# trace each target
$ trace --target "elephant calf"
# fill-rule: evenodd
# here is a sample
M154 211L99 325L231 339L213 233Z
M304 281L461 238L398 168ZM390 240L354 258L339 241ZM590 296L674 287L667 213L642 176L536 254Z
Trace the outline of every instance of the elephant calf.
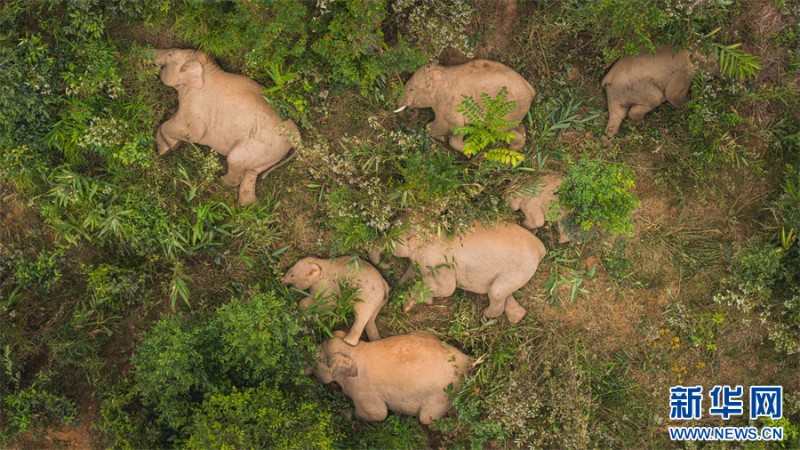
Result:
M689 87L696 70L686 51L676 51L670 46L661 46L654 55L642 54L635 56L627 56L618 60L602 80L602 86L606 90L609 114L606 132L609 137L613 137L618 131L622 121L626 116L634 120L640 120L647 113L667 100L678 109L685 104Z
M505 312L511 323L518 323L527 312L513 297L513 293L525 285L535 273L546 252L544 245L534 234L516 224L502 223L490 228L475 221L474 230L450 240L442 236L430 238L415 235L410 228L402 233L394 249L394 256L408 258L419 266L423 278L432 295L423 301L428 304L432 303L434 297L450 297L457 287L479 294L488 294L490 303L483 313L486 318L497 318ZM374 264L381 258L377 251L370 254ZM417 304L412 300L405 308L409 311Z
M546 217L550 211L551 204L557 201L556 191L560 188L562 180L560 175L544 175L540 180L542 187L540 191L537 195L514 194L508 199L510 208L514 211L522 210L525 219L522 223L523 227L534 232L545 224ZM559 243L564 243L569 241L570 239L563 227L561 222L565 215L562 207L558 219Z
M161 125L157 133L157 146L159 155L163 155L176 149L184 142L206 145L227 157L228 170L222 181L229 187L239 187L239 204L248 204L256 201L255 186L258 175L276 165L289 151L292 146L288 138L291 133L298 134L298 127L290 120L282 121L274 110L267 104L262 95L264 88L254 81L242 76L225 72L206 54L194 50L174 49L156 50L155 62L161 67L160 76L163 83L178 90L179 107L175 115Z
M429 424L445 415L452 406L444 389L451 385L457 385L461 377L471 369L471 359L454 347L440 341L429 333L415 332L390 337L374 342L359 342L354 346L346 345L342 338L344 332L336 331L333 337L323 342L320 349L319 361L313 372L316 378L324 385L336 380L344 393L354 401L356 417L368 421L380 421L386 418L389 410L418 417L423 424Z
M375 323L375 319L388 298L389 286L378 271L370 264L358 258L345 256L331 260L309 257L303 258L288 270L283 279L283 283L308 292L314 297L319 293L325 293L327 301L322 308L331 308L335 303L334 297L339 294L339 283L346 282L359 289L358 300L354 303L355 321L344 341L350 345L356 345L365 329L370 341L380 340L380 336ZM314 302L313 298L307 297L300 301L300 308L306 308Z
M427 64L416 71L405 85L404 94L398 102L398 109L394 112L400 112L407 107L416 108L433 108L435 115L435 120L427 125L433 137L450 145L454 149L460 151L464 148L464 136L454 136L451 129L467 125L465 116L457 110L465 94L480 102L480 95L486 93L494 98L504 86L508 93L507 100L517 103L515 108L507 114L506 121L518 121L523 120L529 109L536 90L520 75L509 67L497 62L486 60L475 60L458 66L444 66L436 64ZM524 125L520 123L513 131L515 136L510 145L511 150L518 150L524 146L526 138Z

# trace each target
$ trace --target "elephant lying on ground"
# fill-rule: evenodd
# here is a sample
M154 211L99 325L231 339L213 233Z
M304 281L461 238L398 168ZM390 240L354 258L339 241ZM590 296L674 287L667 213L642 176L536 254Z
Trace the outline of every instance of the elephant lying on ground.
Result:
M558 201L556 193L562 182L561 176L552 174L542 176L539 181L541 188L537 195L528 195L516 193L509 197L509 206L514 211L522 210L525 218L521 225L525 228L534 232L545 224L546 217L549 213L551 204ZM559 243L564 243L569 241L570 239L563 227L561 222L565 215L565 211L562 208L559 214L558 221Z
M546 249L540 240L527 230L515 224L501 223L491 229L475 221L474 230L450 240L442 236L418 236L409 228L400 234L400 241L395 245L393 255L407 258L418 265L425 283L432 293L431 297L425 299L424 303L431 304L434 297L450 297L458 287L471 292L489 295L489 306L482 312L486 318L496 318L505 312L511 322L518 323L527 312L513 297L514 292L526 284L534 274L546 253ZM375 265L380 261L380 251L376 251L369 255ZM409 312L416 304L412 299L406 307Z
M223 179L224 184L230 187L239 187L239 204L248 204L256 201L255 186L258 175L274 166L287 154L292 146L288 138L290 133L298 133L298 127L290 120L282 121L274 110L267 104L262 95L264 88L254 81L242 76L225 72L206 54L194 50L174 49L158 49L154 61L161 67L160 76L163 83L178 90L179 107L174 116L161 125L157 133L157 146L159 155L163 155L176 149L184 142L206 145L227 157L228 170Z
M380 421L386 418L389 410L418 417L424 425L444 416L451 407L445 389L450 385L458 385L461 377L471 369L471 360L457 349L426 333L416 332L385 338L375 342L359 342L354 346L349 346L342 340L343 332L337 331L333 337L323 342L320 349L319 362L313 372L316 378L324 385L336 380L344 393L354 401L356 417L368 421Z
M398 109L394 112L399 112L407 107L416 108L433 108L436 120L428 124L428 128L434 138L448 143L454 149L460 151L464 148L464 136L454 136L451 129L467 125L466 119L463 114L457 111L458 105L464 100L463 95L470 96L480 103L480 95L486 93L494 98L504 86L508 92L507 100L516 102L516 107L505 116L508 121L518 121L523 119L527 113L535 93L534 88L520 75L510 68L500 63L486 60L476 60L463 64L449 67L436 64L427 64L416 71L406 84L404 94L398 102ZM524 125L520 124L513 130L515 137L510 144L511 150L519 150L525 143L526 138Z
M389 286L378 271L373 266L358 258L345 256L330 260L311 257L303 258L288 270L283 279L283 283L305 291L313 296L324 294L327 301L322 307L323 310L334 306L335 298L339 293L339 284L344 282L358 289L358 301L354 302L355 321L344 341L350 345L356 345L365 329L370 341L380 340L380 336L375 323L377 315L388 299ZM300 308L308 308L315 300L307 296L300 303Z
M667 100L676 108L680 108L685 104L689 88L696 69L686 51L676 51L672 46L661 46L654 55L644 53L636 56L627 56L618 60L602 80L602 86L606 90L609 114L606 132L609 137L613 137L618 131L622 121L626 116L634 120L640 120L647 113Z

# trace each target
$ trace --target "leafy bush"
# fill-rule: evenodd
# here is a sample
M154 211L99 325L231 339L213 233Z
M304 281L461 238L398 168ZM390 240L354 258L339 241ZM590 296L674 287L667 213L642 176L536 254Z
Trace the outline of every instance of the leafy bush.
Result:
M474 156L490 146L501 143L509 144L515 136L512 130L519 125L519 121L510 121L505 118L516 106L516 102L507 100L507 90L504 86L493 99L487 92L480 95L480 103L470 96L463 95L464 101L457 106L457 111L463 114L469 124L452 130L455 135L467 136L461 153L469 157ZM491 161L496 161L514 167L523 161L524 157L521 153L505 148L492 148L485 153L486 158Z
M632 190L634 186L634 173L625 163L611 163L588 158L584 158L568 168L560 189L560 203L569 210L570 219L584 230L600 228L612 233L630 234L634 224L629 215L638 204L636 197Z
M314 346L309 339L301 337L299 326L283 301L272 292L257 294L249 300L235 300L220 307L208 317L170 317L159 322L141 343L132 361L136 371L132 388L137 394L135 398L113 395L103 402L104 429L115 442L145 443L149 446L180 443L193 447L218 446L222 445L291 448L330 447L335 437L330 430L331 415L308 397L315 385L304 373L304 368L312 363ZM130 423L143 423L142 428L130 427ZM143 410L136 407L139 401Z
M773 244L760 237L753 238L747 247L739 252L732 264L732 275L724 284L724 288L713 297L716 302L733 306L746 313L753 311L758 314L769 330L769 338L780 352L790 355L800 353L800 250L795 232L800 216L800 170L789 165L780 195L773 203L772 208L781 225L780 241L779 245Z
M467 30L476 11L474 7L464 0L441 0L420 2L415 0L399 0L391 3L397 25L402 31L410 43L421 49L432 60L440 57L442 53L451 48L456 50L468 57L473 57L472 48Z
M0 399L1 410L0 419L5 419L6 423L0 434L0 443L2 438L12 436L17 433L25 432L32 426L44 426L63 423L72 423L77 415L76 405L70 400L60 395L57 395L40 388L35 383L28 388L19 390Z

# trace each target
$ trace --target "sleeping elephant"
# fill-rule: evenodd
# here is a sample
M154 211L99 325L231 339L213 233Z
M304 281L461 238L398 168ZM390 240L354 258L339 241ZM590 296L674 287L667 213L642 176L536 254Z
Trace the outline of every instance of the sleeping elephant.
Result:
M562 180L561 176L553 174L549 174L541 177L539 181L541 188L537 195L529 195L522 193L514 193L508 197L510 209L514 211L522 210L523 214L525 218L521 225L525 228L534 232L545 224L546 218L550 211L551 205L556 204L558 201L556 193L561 185ZM570 238L564 229L562 222L565 216L565 212L562 207L559 212L558 221L559 243L569 242Z
M318 365L313 369L314 376L324 385L336 380L344 393L354 401L356 417L368 421L380 421L386 418L389 410L418 417L423 424L429 424L445 415L452 406L445 390L449 385L458 385L462 376L471 369L471 359L454 347L440 341L429 333L415 332L385 338L375 342L359 342L354 346L347 345L343 340L344 332L336 331L333 337L323 342L320 348Z
M427 64L416 71L405 85L404 94L398 102L398 109L394 112L400 112L407 107L416 108L432 108L435 114L435 120L428 124L428 128L434 138L447 143L456 150L461 151L464 146L464 136L454 136L451 129L467 125L465 116L457 110L459 104L464 100L463 95L470 96L480 103L480 95L486 93L494 98L504 86L508 92L507 100L516 102L516 107L505 116L508 121L523 120L529 109L536 90L520 75L510 68L500 63L487 60L475 60L458 66L444 66L436 64ZM520 123L513 131L515 137L510 144L511 150L519 150L526 143L525 127Z
M489 295L489 306L482 312L486 318L496 318L505 312L511 322L518 323L527 312L513 297L514 292L524 286L533 276L546 253L543 243L529 231L515 224L502 223L490 228L476 222L473 230L451 240L441 236L418 236L410 227L400 234L400 241L394 247L393 256L408 258L418 265L423 279L432 296L425 299L424 303L431 304L434 297L450 297L458 287L471 292ZM381 257L378 250L369 255L375 265ZM409 312L416 304L412 299L406 307Z
M345 256L330 260L311 257L303 258L289 269L282 280L284 284L291 285L297 289L306 291L313 296L325 293L327 300L322 309L331 308L334 303L334 296L339 295L339 283L346 282L358 290L358 301L354 303L355 321L344 341L351 345L356 345L365 329L370 341L379 340L380 336L375 323L375 319L388 298L389 286L378 271L370 264L358 258ZM307 297L300 301L300 308L306 308L314 302L313 298Z
M242 76L225 72L207 55L199 51L180 49L158 49L154 61L161 67L160 76L163 83L178 90L179 107L175 115L160 126L157 133L157 146L159 155L163 155L176 149L184 142L206 145L227 157L228 170L222 181L229 187L239 187L239 204L248 204L256 201L255 186L258 175L276 165L290 151L289 133L298 133L298 127L290 120L282 121L274 110L267 104L262 95L264 88L254 81Z
M681 108L686 102L689 87L696 71L686 51L677 51L670 46L661 46L654 55L644 53L636 56L627 56L618 60L602 80L602 86L606 90L609 115L606 132L609 137L613 137L618 131L622 121L626 116L634 120L640 120L647 113L667 100L676 108Z

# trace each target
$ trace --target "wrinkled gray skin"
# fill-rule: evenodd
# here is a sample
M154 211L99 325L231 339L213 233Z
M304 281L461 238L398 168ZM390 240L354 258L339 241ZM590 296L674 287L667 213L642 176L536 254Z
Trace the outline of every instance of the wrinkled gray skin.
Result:
M406 108L433 108L436 119L427 126L433 137L450 145L455 150L462 150L464 146L464 136L452 136L452 128L463 126L467 123L463 114L457 111L458 105L464 101L463 95L471 96L480 103L480 94L486 93L494 98L504 85L508 91L507 99L516 102L516 108L505 117L510 121L522 120L528 111L535 92L534 88L520 75L510 68L500 63L487 60L477 60L455 66L444 66L436 64L427 64L417 70L405 85L404 94L397 104L399 112ZM511 150L519 150L525 143L526 138L524 125L520 123L513 131L515 137L510 144Z
M505 312L511 323L518 323L527 312L513 297L514 292L526 284L534 274L546 253L545 247L539 239L527 230L515 224L501 223L490 229L476 222L473 230L449 241L444 237L417 236L411 227L402 233L394 249L393 256L408 258L419 267L423 280L433 295L422 302L430 305L435 297L449 297L455 292L456 286L471 292L489 295L489 306L482 312L486 318L497 318ZM380 250L369 255L375 265L380 259ZM406 307L406 312L412 309L416 304L412 299Z
M320 309L326 309L334 306L335 296L339 294L339 283L346 282L351 286L358 289L358 301L354 303L355 321L344 341L350 345L356 345L365 329L370 341L380 340L380 336L375 323L375 319L388 298L389 286L378 271L370 264L358 258L345 256L330 260L311 257L303 258L288 270L283 279L283 283L315 296L319 293L325 294L327 301ZM307 308L314 302L314 298L307 297L300 301L300 308Z
M159 155L164 155L176 149L184 142L206 145L227 157L228 171L223 178L224 184L230 187L239 187L239 204L250 204L256 200L255 186L258 175L276 164L289 152L291 145L287 137L289 133L298 133L298 127L290 120L282 121L273 109L267 104L262 95L264 88L254 81L242 76L225 72L209 57L202 52L180 49L157 49L155 62L161 67L160 78L166 85L173 87L178 91L179 107L174 116L161 125L157 133L157 146Z
M334 336L321 344L318 363L312 374L324 385L336 380L343 392L354 401L356 417L366 421L380 421L386 418L389 410L418 417L421 422L426 425L444 416L451 407L445 390L449 384L458 385L462 376L471 369L471 360L456 348L440 341L429 333L415 332L394 336L368 343L361 341L352 347L342 340L343 332L337 331Z
M509 197L509 206L514 211L522 210L525 218L521 225L527 229L534 232L545 224L546 216L549 214L551 205L558 200L556 193L560 186L562 181L561 176L553 174L542 176L539 181L541 186L540 192L536 195L529 195L516 193ZM561 223L565 215L565 211L561 208L558 219L559 243L564 243L570 240Z
M602 80L602 86L606 89L609 114L606 132L609 137L613 137L618 131L622 121L626 117L636 120L642 119L644 115L662 103L667 101L677 108L683 107L686 102L689 87L696 70L686 51L675 52L672 46L661 46L654 55L644 53L636 56L627 56L618 60Z

